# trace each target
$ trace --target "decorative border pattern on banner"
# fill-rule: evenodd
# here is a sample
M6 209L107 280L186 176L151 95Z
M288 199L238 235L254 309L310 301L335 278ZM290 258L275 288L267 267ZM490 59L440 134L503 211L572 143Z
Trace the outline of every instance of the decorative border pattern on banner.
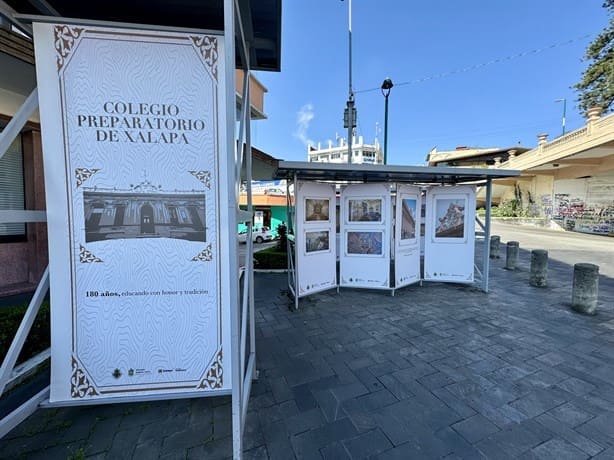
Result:
M209 171L189 171L190 175L191 174L198 180L202 183L209 189L211 188L211 172Z
M98 169L94 168L90 169L86 168L76 168L75 171L75 175L77 182L77 187L79 187L100 170L98 167Z
M75 44L85 29L77 27L71 27L67 25L55 25L54 30L55 48L57 52L57 63L58 71L60 71L66 61L66 59L74 47Z
M75 356L72 356L71 364L72 368L71 385L71 396L74 398L83 398L86 396L95 396L99 394L91 383L84 370L82 370L80 365Z
M210 243L207 247L196 256L191 259L191 261L198 262L204 262L211 261L213 258L212 247Z
M97 257L92 253L86 249L83 245L80 245L80 250L79 254L80 262L83 263L94 263L103 262L103 260Z
M221 347L220 347L213 361L210 363L209 368L205 376L199 384L198 388L205 389L212 389L221 388L223 385L223 351Z
M216 81L218 76L217 67L218 52L217 47L217 38L212 36L191 36L195 46L198 48L206 64L208 64L210 68L212 76L214 77Z

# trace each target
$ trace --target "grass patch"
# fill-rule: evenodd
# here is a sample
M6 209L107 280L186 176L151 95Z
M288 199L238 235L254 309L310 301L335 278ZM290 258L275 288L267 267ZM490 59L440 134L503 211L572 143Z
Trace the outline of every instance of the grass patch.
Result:
M50 310L48 302L44 302L41 307L29 333L19 356L17 360L17 364L21 363L50 347ZM0 356L6 356L9 348L21 323L28 306L26 303L21 305L5 307L0 308Z

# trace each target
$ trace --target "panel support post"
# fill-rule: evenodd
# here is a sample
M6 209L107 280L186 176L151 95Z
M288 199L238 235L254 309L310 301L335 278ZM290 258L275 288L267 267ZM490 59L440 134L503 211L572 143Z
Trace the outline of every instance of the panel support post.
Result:
M492 182L491 178L488 178L486 184L486 196L485 211L484 234L483 257L482 291L488 293L489 291L489 277L490 245L491 223L491 210L492 188Z
M226 118L224 150L225 154L221 161L225 164L226 180L226 194L229 199L220 201L228 207L228 221L229 225L228 234L234 234L237 228L236 219L239 188L236 182L241 180L236 171L236 165L240 161L238 157L241 146L237 145L235 137L236 118L235 95L235 20L236 14L234 0L224 0L224 33L226 81L225 92ZM238 272L238 262L236 244L235 249L231 251L231 256L229 272L222 275L228 278L229 288L228 303L223 307L231 309L231 324L232 384L232 421L233 459L238 460L242 459L242 433L243 417L242 403L243 397L242 393L243 385L241 379L240 344L240 311Z
M298 269L296 251L297 250L296 239L298 237L297 233L298 221L297 223L298 217L296 214L296 198L298 194L298 179L296 171L294 174L294 195L295 199L294 206L294 234L295 232L293 259L294 257L294 295L295 311L298 311L299 305L299 278L300 274Z

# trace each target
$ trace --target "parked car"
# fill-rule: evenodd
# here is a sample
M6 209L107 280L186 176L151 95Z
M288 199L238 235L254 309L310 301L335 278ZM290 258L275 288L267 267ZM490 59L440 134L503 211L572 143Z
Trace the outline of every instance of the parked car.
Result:
M253 229L252 234L252 238L253 242L258 243L262 243L266 241L270 241L273 240L273 234L269 227L265 226ZM239 243L246 243L247 239L247 230L242 232L238 233L238 239Z

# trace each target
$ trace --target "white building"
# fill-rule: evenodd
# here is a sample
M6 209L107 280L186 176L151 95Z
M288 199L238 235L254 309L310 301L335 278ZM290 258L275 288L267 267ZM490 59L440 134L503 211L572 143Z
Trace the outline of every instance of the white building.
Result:
M329 139L327 148L323 148L319 142L317 147L308 145L308 162L315 162L338 163L348 163L348 146L345 138L339 138L338 145L333 145L333 141ZM354 136L352 146L352 155L351 164L384 164L382 149L376 137L373 144L365 144L362 136Z

